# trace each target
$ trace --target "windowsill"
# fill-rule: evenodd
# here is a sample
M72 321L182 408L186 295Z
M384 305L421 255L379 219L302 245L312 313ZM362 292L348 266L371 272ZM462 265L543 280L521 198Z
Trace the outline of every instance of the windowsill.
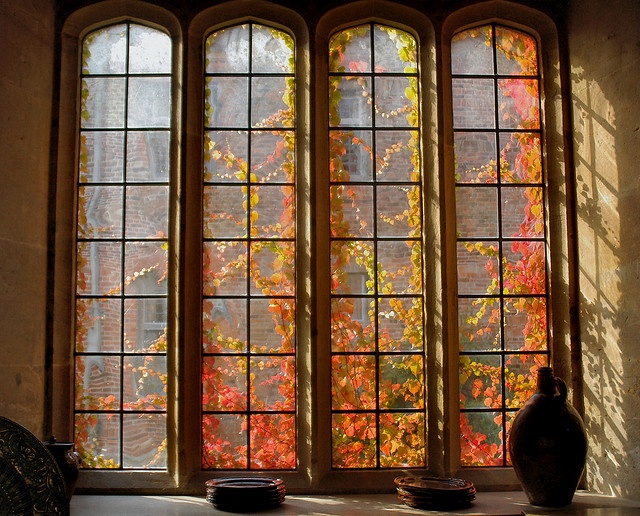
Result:
M559 509L547 509L529 505L523 492L479 492L474 503L469 509L445 513L453 515L460 514L485 515L544 515L629 516L637 514L640 509L640 502L634 502L612 497L583 492L577 492L570 506ZM87 515L94 516L118 514L134 514L141 516L153 514L174 515L211 515L213 506L203 497L185 496L163 496L75 495L71 502L71 515ZM343 495L339 496L323 495L287 495L284 503L278 508L263 513L271 515L317 515L392 514L439 514L438 512L412 509L404 505L392 493L378 495Z

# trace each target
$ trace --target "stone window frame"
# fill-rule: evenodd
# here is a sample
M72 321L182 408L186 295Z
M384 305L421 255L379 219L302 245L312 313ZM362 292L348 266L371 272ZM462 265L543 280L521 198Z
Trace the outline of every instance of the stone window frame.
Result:
M191 364L199 364L199 348L185 344L199 341L200 312L197 305L201 283L192 281L200 261L199 210L185 209L187 197L199 189L200 176L186 171L201 169L202 47L206 33L236 21L251 20L287 30L296 38L296 75L307 82L298 91L298 170L303 172L299 180L299 239L305 252L300 254L301 285L299 305L308 307L298 318L298 342L311 342L299 351L299 442L326 443L299 449L299 471L281 473L290 492L335 492L389 489L398 471L337 471L331 469L328 415L313 416L313 406L328 406L328 365L319 360L315 373L310 368L328 338L327 309L322 307L321 279L326 276L326 266L311 260L311 251L321 256L328 244L314 232L311 220L327 215L321 197L326 166L326 108L318 100L326 97L326 50L330 36L340 29L371 21L394 25L415 35L419 43L421 73L423 170L425 184L424 207L425 255L435 256L426 272L426 310L430 315L425 328L427 347L427 405L429 474L466 477L480 488L514 488L518 483L511 468L460 468L459 460L458 423L456 274L455 257L455 227L442 221L455 220L452 117L451 110L450 43L452 35L465 28L495 22L531 33L538 39L542 67L542 95L550 228L550 290L553 294L551 333L552 364L557 374L569 378L576 365L574 321L569 310L576 302L573 296L574 258L571 236L571 190L563 150L569 106L556 22L542 11L500 0L481 2L448 13L440 10L421 12L397 2L363 0L332 9L315 20L278 5L259 0L208 7L189 20L179 20L172 12L151 3L107 0L75 9L62 22L59 38L60 60L58 161L55 166L56 198L54 281L52 308L54 364L50 385L52 429L56 435L72 435L72 376L74 246L75 222L76 127L79 102L78 63L82 36L99 27L125 20L156 26L170 33L174 47L174 91L179 92L173 112L174 137L171 146L172 182L176 185L170 199L174 214L169 229L176 236L170 260L169 335L177 344L169 358L169 398L190 401L168 406L168 471L85 471L77 488L93 491L203 493L203 482L217 473L200 470L199 380L183 383L177 379L195 375ZM580 400L581 388L574 384L574 400ZM180 233L181 227L198 228Z

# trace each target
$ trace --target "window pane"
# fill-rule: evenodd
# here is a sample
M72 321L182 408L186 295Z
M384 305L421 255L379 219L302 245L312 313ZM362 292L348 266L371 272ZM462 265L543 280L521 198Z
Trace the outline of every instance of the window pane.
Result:
M475 28L455 34L451 42L451 62L453 74L486 75L492 75L494 71L493 63L492 40L493 27L488 25L481 27Z
M126 59L127 46L126 43L126 35L127 27L124 23L97 30L88 35L84 43L82 53L83 68L81 73L90 75L103 74L124 74L127 68Z
M331 38L329 52L330 226L331 298L332 440L332 464L334 468L395 468L426 465L424 417L425 378L424 373L422 249L422 194L418 108L417 44L412 35L394 28L371 24L340 31Z
M537 367L548 362L547 298L545 188L541 156L539 80L535 39L526 34L496 24L466 30L452 39L453 107L457 194L456 202L458 247L458 323L460 358L461 464L469 466L503 466L508 464L504 445L512 417L531 392ZM523 351L521 355L508 354L514 351Z
M294 49L292 36L273 28L247 23L211 33L205 43L205 79L206 100L204 108L203 242L202 463L204 469L296 469L296 338L295 319L296 274L295 119Z
M131 26L129 54L129 72L133 74L160 73L171 73L171 40L168 35L151 28L137 25Z
M77 226L75 372L75 437L84 468L166 468L166 389L168 236L171 93L171 42L169 36L155 29L125 22L92 32L83 41L80 150L77 196Z

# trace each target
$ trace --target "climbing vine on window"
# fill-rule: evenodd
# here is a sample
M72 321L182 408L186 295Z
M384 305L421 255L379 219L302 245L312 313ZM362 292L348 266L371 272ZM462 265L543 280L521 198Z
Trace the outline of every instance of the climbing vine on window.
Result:
M203 238L202 459L203 469L294 469L296 465L296 318L295 123L294 42L289 34L259 24L248 23L213 32L205 41L205 105Z
M426 466L425 425L425 365L423 327L423 306L421 177L417 58L416 40L409 33L387 26L368 24L338 32L329 43L329 117L331 308L331 393L332 467L337 468L371 468L422 467Z
M511 422L518 409L534 393L536 368L548 364L547 230L545 220L545 184L542 161L538 52L535 39L529 34L497 25L488 25L459 32L452 40L453 110L456 167L457 259L458 284L461 463L466 466L502 466L510 464L505 445Z

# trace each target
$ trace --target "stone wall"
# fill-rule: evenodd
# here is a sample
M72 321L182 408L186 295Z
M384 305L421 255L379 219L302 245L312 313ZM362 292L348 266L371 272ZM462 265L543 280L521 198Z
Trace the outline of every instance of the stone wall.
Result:
M570 4L568 24L576 173L579 273L581 296L580 313L586 421L589 436L588 485L599 492L640 499L640 341L640 226L638 222L640 199L640 85L640 3L636 0L573 0Z
M28 0L24 1L0 0L0 126L0 328L0 414L17 421L41 437L44 430L45 356L47 322L47 244L50 143L54 50L54 0Z

